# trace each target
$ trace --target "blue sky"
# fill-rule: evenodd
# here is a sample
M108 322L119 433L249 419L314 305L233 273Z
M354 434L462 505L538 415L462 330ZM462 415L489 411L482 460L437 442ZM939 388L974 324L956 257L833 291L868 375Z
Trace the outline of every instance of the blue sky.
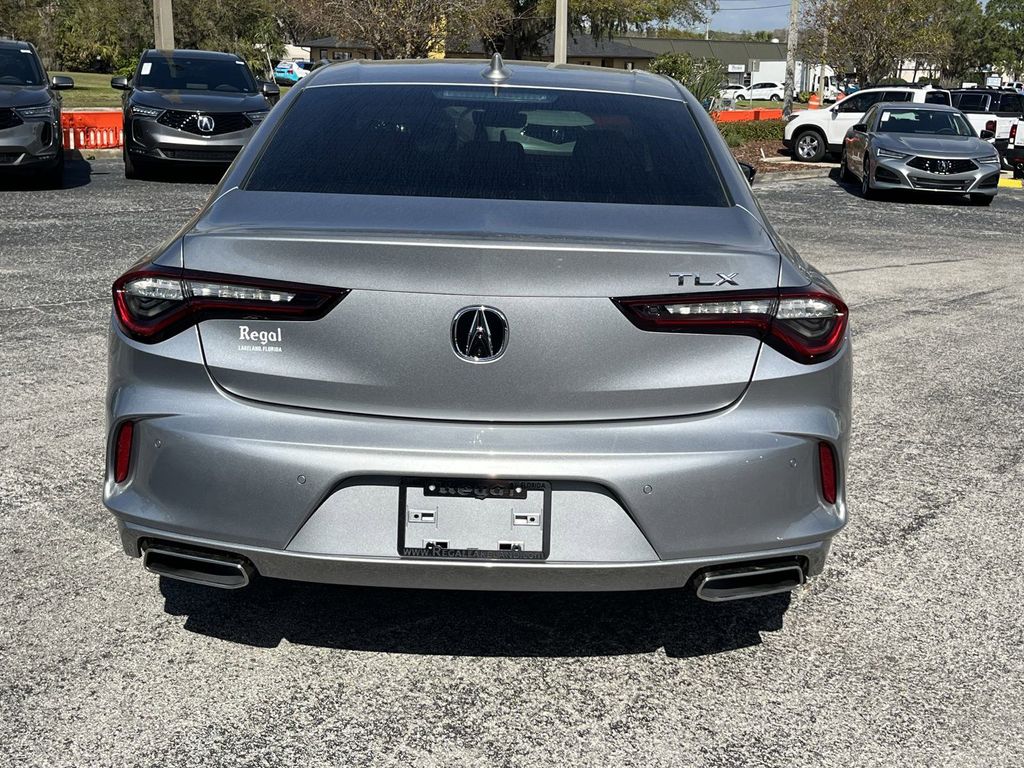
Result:
M788 26L788 4L780 0L724 0L719 3L720 11L712 17L711 28L731 32L747 30L769 30ZM765 7L780 5L784 7ZM734 6L736 10L729 9Z

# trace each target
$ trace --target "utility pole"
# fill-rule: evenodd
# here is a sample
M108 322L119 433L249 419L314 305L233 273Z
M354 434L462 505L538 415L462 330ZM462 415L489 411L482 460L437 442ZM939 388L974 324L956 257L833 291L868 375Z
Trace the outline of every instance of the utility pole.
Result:
M568 17L568 0L556 0L555 7L554 54L554 64L565 64L567 59Z
M821 54L819 62L818 83L818 89L819 107L823 107L824 103L825 87L824 82L825 74L824 76L825 62L827 57L828 35L828 28L826 27L823 33L823 38ZM832 85L834 88L835 84L833 81Z
M156 48L162 50L173 50L175 46L174 38L172 0L153 0L154 39Z
M795 62L798 33L799 11L799 0L790 0L790 12L785 78L785 90L783 106L783 114L786 118L792 113L795 72Z

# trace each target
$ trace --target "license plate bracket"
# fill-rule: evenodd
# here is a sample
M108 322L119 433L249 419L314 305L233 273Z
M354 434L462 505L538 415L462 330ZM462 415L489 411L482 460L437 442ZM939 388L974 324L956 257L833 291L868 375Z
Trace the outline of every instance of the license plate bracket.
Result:
M403 478L400 485L398 519L398 552L401 557L435 559L504 561L511 560L545 560L549 556L551 488L547 481L483 478L434 478Z

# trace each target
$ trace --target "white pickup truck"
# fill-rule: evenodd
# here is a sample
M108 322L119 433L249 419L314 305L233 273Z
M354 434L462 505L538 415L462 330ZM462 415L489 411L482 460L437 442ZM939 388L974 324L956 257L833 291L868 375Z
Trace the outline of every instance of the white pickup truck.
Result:
M989 130L995 135L995 145L1006 168L1017 164L1016 160L1021 154L1016 145L1024 142L1024 135L1018 136L1020 129L1020 122L1024 117L1024 97L1011 89L970 88L951 90L952 105L964 113L976 131Z
M854 125L860 122L867 110L877 102L913 102L936 103L950 105L950 91L930 88L898 87L880 87L860 90L843 99L826 109L802 110L793 113L785 127L783 145L791 150L796 161L819 162L829 153L841 152L846 133Z

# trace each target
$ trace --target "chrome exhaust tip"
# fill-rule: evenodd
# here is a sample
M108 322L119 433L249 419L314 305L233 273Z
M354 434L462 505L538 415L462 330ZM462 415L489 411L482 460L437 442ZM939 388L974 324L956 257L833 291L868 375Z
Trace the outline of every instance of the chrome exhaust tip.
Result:
M239 589L248 585L256 569L247 559L227 553L208 552L163 544L151 544L144 547L142 553L143 565L146 570L159 575L183 581L225 589Z
M782 593L791 591L804 584L806 580L804 570L797 562L789 563L768 563L761 565L742 565L734 567L709 569L699 576L696 583L696 593L698 598L712 602L721 602Z

